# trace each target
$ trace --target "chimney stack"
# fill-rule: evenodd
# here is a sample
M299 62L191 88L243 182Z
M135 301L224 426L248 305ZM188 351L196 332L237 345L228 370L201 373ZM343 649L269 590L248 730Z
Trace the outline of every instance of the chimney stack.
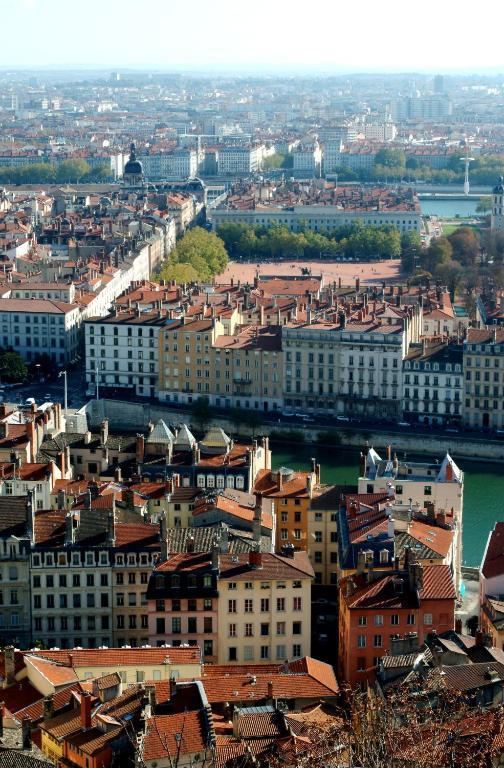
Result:
M13 646L6 646L4 649L5 678L4 687L8 687L15 683L15 650Z
M254 544L253 548L249 552L249 566L255 569L260 569L262 566L262 554L258 546L259 545Z
M81 695L80 707L81 725L82 729L86 730L91 728L91 696L87 691L83 691Z
M101 446L105 446L107 442L109 433L109 423L108 419L104 419L101 424L100 436L101 440Z
M28 717L23 717L21 722L22 734L22 749L27 751L31 750L32 746L31 725L31 719Z
M144 459L145 449L145 440L143 434L137 434L136 441L136 462L139 464L143 463Z
M52 718L54 714L53 696L49 695L44 697L43 704L43 719L48 720Z

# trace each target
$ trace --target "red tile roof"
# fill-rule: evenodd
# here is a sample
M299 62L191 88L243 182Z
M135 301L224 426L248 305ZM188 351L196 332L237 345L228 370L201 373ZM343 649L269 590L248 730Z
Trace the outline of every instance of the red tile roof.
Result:
M30 652L42 659L52 660L64 665L76 668L83 667L113 667L167 664L201 664L201 649L197 646L190 647L140 648L76 649L68 650L47 650Z
M497 522L490 534L485 552L481 570L485 578L493 578L504 574L504 522Z
M198 711L190 711L184 713L169 715L159 715L147 720L147 731L144 741L142 757L144 761L153 760L168 759L170 755L185 754L204 753L208 743L209 735L202 713Z

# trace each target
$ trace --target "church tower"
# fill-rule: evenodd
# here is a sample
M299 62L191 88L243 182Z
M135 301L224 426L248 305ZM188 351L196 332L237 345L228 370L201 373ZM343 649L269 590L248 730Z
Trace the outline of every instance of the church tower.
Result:
M492 194L491 231L504 231L504 178L500 177L498 184L494 188Z
M123 183L126 188L144 187L144 176L142 163L136 159L135 143L131 143L130 148L130 155L128 160L124 167L123 178Z

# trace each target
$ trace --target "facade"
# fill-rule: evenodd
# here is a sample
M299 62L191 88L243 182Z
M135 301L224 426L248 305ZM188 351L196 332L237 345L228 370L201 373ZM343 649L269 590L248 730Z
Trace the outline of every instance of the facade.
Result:
M214 318L186 322L180 321L167 325L159 335L159 398L170 402L189 404L204 396L210 405L267 411L282 409L282 357L280 333L278 327L260 326L249 326L240 331L233 321L230 333L226 333L223 324Z
M198 155L196 150L180 148L167 153L150 154L142 155L140 158L144 171L145 175L148 179L153 181L171 178L179 179L183 179L195 177L198 172Z
M355 413L373 417L400 419L402 414L403 362L411 343L419 340L421 316L418 307L412 307L398 313L392 307L386 310L380 320L370 318L360 322L350 321L342 313L338 323L314 322L307 324L289 324L282 328L282 343L284 359L284 402L286 407L300 408L306 411L344 415Z
M33 533L32 521L34 512L32 497L20 496L22 497L0 497L0 504L0 616L0 637L3 646L29 647L31 638L30 589L30 550Z
M14 348L27 362L35 362L43 355L48 355L55 364L63 365L75 361L79 348L79 330L81 319L81 308L77 305L52 300L32 299L0 299L0 322L2 346Z
M276 555L253 551L248 554L221 554L216 546L211 553L191 553L171 556L156 568L151 578L148 594L149 606L150 645L162 644L166 635L176 643L202 644L207 650L205 658L224 664L267 663L300 657L310 650L310 597L313 572L305 553L289 551L289 555Z
M423 424L456 425L461 423L463 402L463 370L462 347L437 343L429 346L425 343L411 345L403 366L404 370L403 409L404 419Z
M470 427L488 429L504 429L504 328L495 327L491 329L469 329L463 348L464 386L464 424Z
M264 146L248 146L232 145L219 147L218 154L218 175L223 176L246 175L253 173L259 170L262 165Z
M115 311L103 318L94 318L85 322L86 378L88 383L111 387L124 387L135 390L135 394L146 397L153 397L156 391L158 376L158 338L160 329L171 322L164 311L147 309L143 311L137 308Z
M499 183L493 188L492 195L491 224L491 231L499 231L504 229L504 180L501 176Z
M372 678L380 658L390 652L392 639L412 632L416 633L418 646L422 645L427 635L435 630L439 633L453 629L456 594L449 567L444 565L436 565L423 567L411 556L405 560L404 569L395 569L391 572L383 574L374 570L347 577L340 582L338 668L340 678L353 685L363 683Z

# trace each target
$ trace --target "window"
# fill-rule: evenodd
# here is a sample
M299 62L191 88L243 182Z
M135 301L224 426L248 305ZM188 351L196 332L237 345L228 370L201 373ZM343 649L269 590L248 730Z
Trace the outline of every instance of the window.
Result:
M285 598L277 598L277 604L276 608L278 612L286 611L285 610Z
M397 614L393 614L391 617L391 624L395 626L399 625L399 615Z
M358 621L358 625L361 626L366 626L367 624L367 617L365 616L359 616Z
M433 617L431 613L425 613L423 619L424 626L425 625L432 625L433 621Z
M236 630L237 625L234 623L232 623L228 625L228 636L231 637L236 637L237 635L237 628Z
M165 634L165 619L163 618L156 618L156 634Z
M282 644L283 645L277 645L276 650L276 657L278 660L282 660L286 658L286 646Z
M244 607L245 613L252 613L253 611L253 600L251 599L245 599L244 603Z
M245 582L244 587L244 588L248 590L253 589L253 582Z
M197 633L197 618L195 617L188 617L188 627L187 629L188 633L193 634Z
M302 622L300 621L296 621L292 623L292 634L295 635L301 635L302 633Z
M276 634L279 635L285 635L286 626L286 622L280 621L282 622L277 622L276 629Z
M236 661L237 659L237 648L235 647L229 647L228 650L228 660L231 661Z
M261 660L265 660L269 659L269 646L265 645L262 645L260 649L260 656Z
M431 496L432 494L432 488L429 484L428 486L424 486L424 495L427 496Z
M375 648L378 647L382 647L382 635L380 634L376 634L378 635L374 635L374 642L373 644Z
M292 654L294 658L298 658L302 656L302 648L301 644L293 644L293 654Z
M383 624L383 615L375 615L374 618L374 622L375 626L382 626Z
M237 586L236 582L228 582L228 589L230 590L234 590L238 587Z
M407 619L407 625L414 625L415 623L415 615L413 614L408 614Z
M270 602L268 598L262 598L261 601L261 612L269 612L269 606Z
M212 617L204 617L204 626L203 630L205 634L212 633L213 631L213 622Z
M301 611L302 607L302 598L300 597L293 597L293 610L296 611Z
M181 618L179 617L172 617L172 633L175 634L180 634L181 632Z
M228 612L231 613L237 613L237 601L233 599L234 600L228 600Z
M252 637L253 635L253 624L251 623L245 623L244 632L245 637Z
M360 648L365 648L366 646L366 636L362 634L361 634L357 636L357 647Z

